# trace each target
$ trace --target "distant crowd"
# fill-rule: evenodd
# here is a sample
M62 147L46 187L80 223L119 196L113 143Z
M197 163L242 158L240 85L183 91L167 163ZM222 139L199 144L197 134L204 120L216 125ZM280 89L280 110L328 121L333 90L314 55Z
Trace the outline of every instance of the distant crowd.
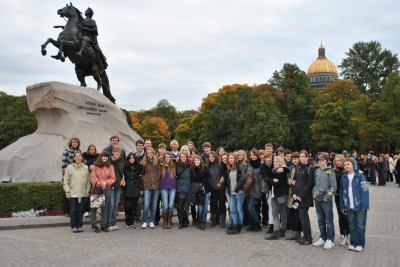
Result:
M176 139L170 143L171 151L167 151L166 144L159 144L157 152L153 149L151 140L138 140L134 151L127 154L119 145L119 136L111 136L109 145L99 154L95 145L89 145L86 152L81 153L79 137L69 139L68 148L63 151L62 170L62 180L64 191L64 214L70 217L72 232L78 233L83 231L82 224L83 216L90 216L92 231L97 233L118 230L117 219L119 201L122 193L125 203L125 228L136 229L135 223L141 223L141 229L155 228L163 217L163 229L171 229L173 225L172 216L176 208L179 222L178 229L189 227L189 213L192 218L192 226L205 231L209 204L210 206L209 226L225 228L228 235L240 234L243 227L252 232L259 232L263 227L268 228L265 240L277 240L281 238L296 241L300 245L311 245L328 249L334 248L335 240L335 231L333 219L333 202L335 202L340 228L339 245L348 245L348 250L359 251L364 250L367 212L369 208L369 182L375 186L377 177L381 186L394 179L399 183L400 163L397 167L398 156L380 155L376 158L372 151L367 155L358 156L355 150L349 156L345 150L342 154L330 153L318 153L312 165L308 151L293 152L280 147L275 150L272 144L266 144L263 149L254 148L249 151L237 150L229 154L222 146L213 151L210 142L202 143L202 154L196 149L191 141L180 147ZM309 208L315 205L320 233L319 239L313 242L309 213ZM101 226L97 226L97 213L101 213ZM287 230L292 232L286 236Z

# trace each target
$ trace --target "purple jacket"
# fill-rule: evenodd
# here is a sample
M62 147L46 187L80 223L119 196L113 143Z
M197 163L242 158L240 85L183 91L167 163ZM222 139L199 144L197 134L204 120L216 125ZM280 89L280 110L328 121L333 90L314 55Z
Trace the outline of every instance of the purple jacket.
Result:
M169 167L166 167L165 170L166 174L164 178L162 177L161 176L160 183L160 189L164 189L177 188L177 182L176 177L175 175L172 179L170 176L169 171Z

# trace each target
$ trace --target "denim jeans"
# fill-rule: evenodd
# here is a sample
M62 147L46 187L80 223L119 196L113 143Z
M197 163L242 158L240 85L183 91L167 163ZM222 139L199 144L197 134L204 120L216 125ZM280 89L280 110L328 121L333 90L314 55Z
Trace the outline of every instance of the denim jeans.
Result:
M209 193L206 193L204 197L204 199L203 203L198 203L198 220L205 221L206 221L208 208Z
M259 222L259 218L256 211L255 212L254 207L258 199L256 198L249 198L247 207L249 215L249 220L253 220L255 223Z
M333 218L333 203L332 199L331 199L327 201L321 200L323 201L319 201L315 200L316 214L317 212L318 221L320 232L320 237L324 240L329 240L334 241L335 237L334 223Z
M150 190L146 190L145 188L144 193L144 200L143 219L143 223L154 222L156 214L157 204L160 192L160 189ZM150 221L148 215L150 204L151 202L151 206Z
M161 196L163 203L162 210L163 214L165 212L173 212L174 210L174 203L176 191L176 188L170 188L168 189L160 189L161 191Z
M70 222L71 228L80 228L82 227L83 213L86 197L82 198L79 204L78 198L71 198L69 199L70 207Z
M351 245L355 246L360 246L364 247L365 245L365 236L366 228L367 214L367 210L363 211L361 211L347 210L348 214L349 225L351 237L350 238Z
M245 193L239 193L239 195L230 195L230 201L231 205L230 208L233 224L233 225L237 225L239 224L243 225L244 212L243 211L243 205L245 197Z
M118 212L118 206L122 190L122 187L118 187L120 188L110 188L110 193L111 193L109 205L107 209L107 227L115 226L116 224L116 219Z
M375 185L376 183L375 170L371 170L369 171L369 175L371 183L371 184Z

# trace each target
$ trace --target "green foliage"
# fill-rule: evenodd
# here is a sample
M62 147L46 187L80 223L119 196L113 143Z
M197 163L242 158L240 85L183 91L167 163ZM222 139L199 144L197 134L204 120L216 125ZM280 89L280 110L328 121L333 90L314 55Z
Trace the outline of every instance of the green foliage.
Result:
M37 121L35 115L29 111L28 104L27 106L26 96L22 96L18 97L7 95L3 92L0 96L0 149L1 149L12 143L16 141L21 137L31 134L36 131L37 127Z
M31 209L38 210L48 209L61 210L63 203L63 189L60 182L32 182L30 183L12 183L0 184L0 212L13 212L26 211Z
M346 54L347 57L343 59L341 64L338 67L342 70L341 74L344 78L355 81L363 94L367 94L372 100L377 101L381 92L381 90L387 79L390 73L399 71L400 63L396 54L392 54L391 50L383 49L379 41L372 41L370 42L358 42L353 45Z
M128 111L125 109L121 108L122 112L123 111L127 118L127 122L130 127L133 128L132 123L130 116L129 111Z

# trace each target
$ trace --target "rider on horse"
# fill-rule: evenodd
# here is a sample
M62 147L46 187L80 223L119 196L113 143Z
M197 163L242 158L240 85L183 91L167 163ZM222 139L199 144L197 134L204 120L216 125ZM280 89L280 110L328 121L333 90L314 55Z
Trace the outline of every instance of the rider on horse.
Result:
M92 46L92 44L97 56L96 60L99 64L99 68L106 69L108 65L106 61L106 59L101 50L98 44L97 39L98 34L96 21L92 19L94 13L92 9L89 7L85 12L86 17L83 24L81 30L82 28L81 35L82 33L81 46L79 52L76 53L81 57L84 50L87 46Z

